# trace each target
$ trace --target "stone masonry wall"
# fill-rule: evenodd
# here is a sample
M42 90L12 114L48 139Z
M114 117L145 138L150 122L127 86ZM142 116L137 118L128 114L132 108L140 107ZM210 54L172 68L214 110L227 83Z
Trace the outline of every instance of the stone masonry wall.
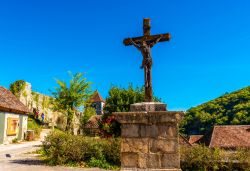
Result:
M121 160L122 170L129 170L133 171L146 170L162 170L175 171L180 170L180 159L178 139L178 124L180 120L182 112L160 111L165 109L161 104L156 105L152 104L148 105L143 104L140 106L131 106L131 109L136 111L127 112L123 112L115 113L117 119L122 125L121 130L122 128L121 156Z

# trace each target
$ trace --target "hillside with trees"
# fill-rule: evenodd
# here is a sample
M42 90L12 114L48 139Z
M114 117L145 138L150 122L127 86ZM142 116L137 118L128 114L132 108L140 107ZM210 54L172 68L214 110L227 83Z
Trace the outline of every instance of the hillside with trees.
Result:
M186 113L183 121L181 127L181 131L186 134L203 134L210 130L215 125L229 125L250 124L250 86L231 93L227 93L222 96L208 102L200 105L196 107L190 108Z

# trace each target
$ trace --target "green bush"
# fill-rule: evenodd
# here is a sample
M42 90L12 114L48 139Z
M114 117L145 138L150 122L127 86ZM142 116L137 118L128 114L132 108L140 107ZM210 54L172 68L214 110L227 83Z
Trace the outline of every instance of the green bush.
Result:
M80 166L97 167L108 169L112 169L116 168L120 166L120 139L112 138L105 139L101 138L86 137L80 136L76 136L57 131L54 131L53 133L47 136L43 144L43 153L46 158L49 162L49 164L55 165L60 164L72 165L72 164ZM226 171L230 170L239 171L250 171L250 150L244 149L240 149L232 151L219 149L211 149L205 146L198 145L191 147L180 147L181 157L181 167L183 171Z
M232 170L237 171L250 171L250 150L244 149L240 149L231 151L227 150L219 149L211 149L205 146L199 145L191 147L181 147L181 167L183 171L217 171L215 170L224 171Z
M250 149L239 149L228 158L232 161L237 161L235 162L237 163L232 165L239 170L241 169L245 171L250 171Z
M81 163L85 162L87 166L92 167L99 167L107 169L117 168L120 164L120 140L112 138L108 139L95 138L91 137L76 136L56 131L52 133L53 134L48 135L43 143L43 147L44 155L51 165L59 165L66 164L74 162Z
M13 144L18 143L18 139L17 138L13 138L15 139L12 139L12 143L15 143Z

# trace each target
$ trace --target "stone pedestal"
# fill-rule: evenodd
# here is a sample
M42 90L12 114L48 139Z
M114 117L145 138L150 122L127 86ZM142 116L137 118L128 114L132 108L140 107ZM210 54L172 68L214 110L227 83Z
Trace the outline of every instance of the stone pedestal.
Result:
M122 133L121 152L121 170L125 171L180 171L180 159L178 137L178 124L184 112L166 111L166 105L162 103L148 102L133 104L130 106L131 112L118 112L114 113L117 119L121 124Z

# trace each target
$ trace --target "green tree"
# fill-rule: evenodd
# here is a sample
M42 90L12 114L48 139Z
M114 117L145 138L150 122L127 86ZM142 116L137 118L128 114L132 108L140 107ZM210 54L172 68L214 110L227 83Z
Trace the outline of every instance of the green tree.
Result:
M102 121L99 125L100 129L101 129L105 136L111 136L111 135L116 137L120 135L120 124L115 120L115 116L112 115L112 112L128 112L130 109L130 104L138 103L144 101L144 88L142 87L138 87L134 88L130 83L128 87L129 88L123 88L116 86L112 86L109 91L106 100L105 108L104 109L105 113L102 117ZM154 101L160 101L160 99L156 97L154 97Z
M130 104L132 104L138 102L142 102L144 99L144 90L141 88L137 87L134 89L131 84L127 89L114 86L111 87L108 93L109 94L107 98L106 97L106 102L105 111L110 112L108 113L117 112L125 112L129 111Z
M116 112L128 112L130 108L130 104L132 104L142 102L144 101L144 97L145 97L144 93L144 89L142 86L141 88L139 87L134 88L132 84L129 84L128 88L123 88L115 86L112 86L109 91L108 93L108 97L106 99L105 111L109 113ZM154 96L154 101L160 101L162 100Z
M78 109L84 105L86 100L90 95L91 91L90 90L90 84L83 75L82 73L78 73L74 74L74 75L70 73L71 79L68 84L62 80L56 79L56 81L59 87L56 87L54 92L52 92L53 95L55 99L54 100L54 109L62 112L66 114L67 120L66 131L71 132L71 134L73 130L72 127L72 122Z
M22 92L25 88L25 81L23 80L19 80L15 81L15 82L10 84L10 89L9 87L10 90L15 96L19 98L20 97Z

